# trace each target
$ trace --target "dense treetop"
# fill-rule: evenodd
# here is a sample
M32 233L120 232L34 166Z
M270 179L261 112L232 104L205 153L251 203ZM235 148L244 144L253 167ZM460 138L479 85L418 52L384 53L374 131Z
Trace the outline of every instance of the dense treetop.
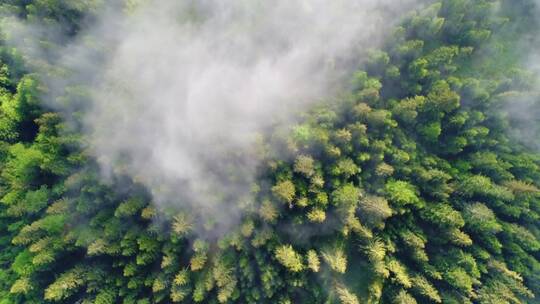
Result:
M522 100L530 100L530 110L539 113L538 80L522 65L538 28L533 0L441 0L426 6L403 21L381 50L371 51L368 62L351 77L351 91L308 110L292 128L261 135L261 156L264 160L253 188L253 200L237 203L243 215L240 223L224 234L215 234L213 224L204 221L188 207L157 209L145 188L126 176L115 176L112 181L103 181L96 163L84 149L84 137L41 101L47 89L18 52L0 37L0 303L443 303L539 303L540 291L540 153L535 148L540 139L539 121L525 122L506 110ZM99 1L7 0L0 5L1 13L52 25L71 38L91 19Z

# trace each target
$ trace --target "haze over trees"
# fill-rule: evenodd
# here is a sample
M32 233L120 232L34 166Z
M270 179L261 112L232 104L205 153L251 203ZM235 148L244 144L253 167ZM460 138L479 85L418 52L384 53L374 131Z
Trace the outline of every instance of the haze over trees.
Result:
M3 29L11 18L46 24L65 37L64 44L78 37L92 21L101 1L7 0L0 4L0 140L0 304L31 303L310 303L540 303L540 150L540 125L536 113L540 113L540 83L534 67L533 47L538 45L540 3L530 0L433 0L406 14L378 50L370 50L349 78L346 91L309 105L292 124L272 126L258 134L255 149L224 155L210 169L230 187L211 189L215 212L235 215L228 224L204 215L194 202L158 204L141 176L132 176L120 158L111 174L106 174L93 153L87 131L81 128L89 83L71 86L61 101L76 109L70 118L46 102L53 90L44 75L10 39ZM257 160L252 179L243 180L242 152ZM57 40L45 36L37 43L54 57ZM249 193L231 191L236 184L249 183ZM129 13L140 1L117 2ZM60 68L37 62L69 80Z

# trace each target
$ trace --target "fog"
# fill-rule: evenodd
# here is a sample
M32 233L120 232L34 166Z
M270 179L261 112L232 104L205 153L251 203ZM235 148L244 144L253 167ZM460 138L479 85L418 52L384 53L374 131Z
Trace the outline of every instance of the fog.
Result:
M186 207L198 210L208 218L229 225L242 213L235 207L252 199L252 186L260 161L253 148L259 135L275 125L293 124L297 113L347 87L347 75L362 63L367 50L378 47L390 30L418 1L372 0L290 0L258 1L228 0L168 1L142 1L129 9L111 6L101 10L91 27L82 30L77 39L60 48L48 49L46 55L39 46L26 47L31 58L40 58L63 67L62 78L48 70L44 80L49 86L50 106L64 113L68 119L77 117L88 140L87 150L99 161L105 178L118 174L126 174L149 188L158 207L169 206ZM86 93L83 108L61 97L81 86ZM55 35L45 28L25 26L19 31L26 31L24 36Z

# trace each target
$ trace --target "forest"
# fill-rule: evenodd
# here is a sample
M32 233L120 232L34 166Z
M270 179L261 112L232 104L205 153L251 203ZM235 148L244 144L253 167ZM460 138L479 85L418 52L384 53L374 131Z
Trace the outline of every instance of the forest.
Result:
M358 60L338 91L294 111L294 118L277 119L259 129L253 142L216 133L223 125L218 120L206 138L192 140L197 157L181 163L178 176L163 172L175 158L161 141L122 140L138 132L163 139L170 135L140 128L150 116L138 116L130 125L134 132L114 133L123 124L105 125L98 120L95 132L104 132L99 146L87 129L88 121L108 114L89 115L98 80L71 75L57 49L73 54L76 47L64 48L80 40L93 44L118 39L87 33L111 7L131 15L144 0L0 0L0 304L33 303L129 304L172 303L314 303L337 304L385 303L457 303L499 304L540 303L540 55L540 2L535 0L446 0L418 1L381 35L378 47L357 53ZM123 113L154 110L145 100L130 105L140 91L130 91L129 81L156 86L149 64L133 65L134 70L102 91L116 90L111 100L125 98L126 103L100 103ZM291 85L278 86L280 99L303 85L314 94L319 83L300 72ZM107 73L102 65L91 63L81 68L98 78ZM273 52L271 33L267 38L255 41ZM97 48L97 63L113 48ZM192 12L184 16L196 25L203 18ZM33 26L31 31L16 31L14 25ZM106 149L118 145L119 152L110 157ZM149 61L152 65L166 66L174 62ZM159 79L161 89L174 83ZM335 69L352 66L335 61ZM246 79L244 86L260 84ZM237 60L247 66L251 58ZM164 52L169 44L156 46ZM148 0L153 7L162 2ZM177 119L191 119L178 113ZM121 114L110 121L122 121ZM203 111L213 118L211 109Z

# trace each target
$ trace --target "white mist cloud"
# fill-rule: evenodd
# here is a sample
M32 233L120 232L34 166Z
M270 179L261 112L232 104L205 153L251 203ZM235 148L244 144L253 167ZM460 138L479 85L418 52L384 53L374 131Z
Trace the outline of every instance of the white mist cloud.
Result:
M540 46L540 0L527 1L530 9L527 13L528 26L527 31L519 40L516 47L520 50L522 56L520 59L523 70L515 76L515 81L521 85L523 92L511 92L504 100L503 111L509 120L510 124L508 128L509 134L520 143L529 148L540 151L540 54L536 51Z
M223 202L235 203L248 195L258 162L249 152L256 134L264 131L278 121L290 121L296 112L317 101L336 93L337 85L362 59L362 53L369 48L376 48L391 25L418 2L414 0L286 0L264 1L224 0L168 1L147 1L129 14L112 9L103 13L93 27L84 31L81 39L58 52L59 62L72 71L73 78L90 87L90 103L82 114L83 125L89 139L89 149L102 165L105 172L121 169L149 187L158 205L168 204L193 207L207 213L209 217L219 217L227 221L237 210L224 208ZM61 91L66 82L51 81L52 92ZM53 106L69 112L71 108L54 101ZM101 50L97 56L91 45Z

